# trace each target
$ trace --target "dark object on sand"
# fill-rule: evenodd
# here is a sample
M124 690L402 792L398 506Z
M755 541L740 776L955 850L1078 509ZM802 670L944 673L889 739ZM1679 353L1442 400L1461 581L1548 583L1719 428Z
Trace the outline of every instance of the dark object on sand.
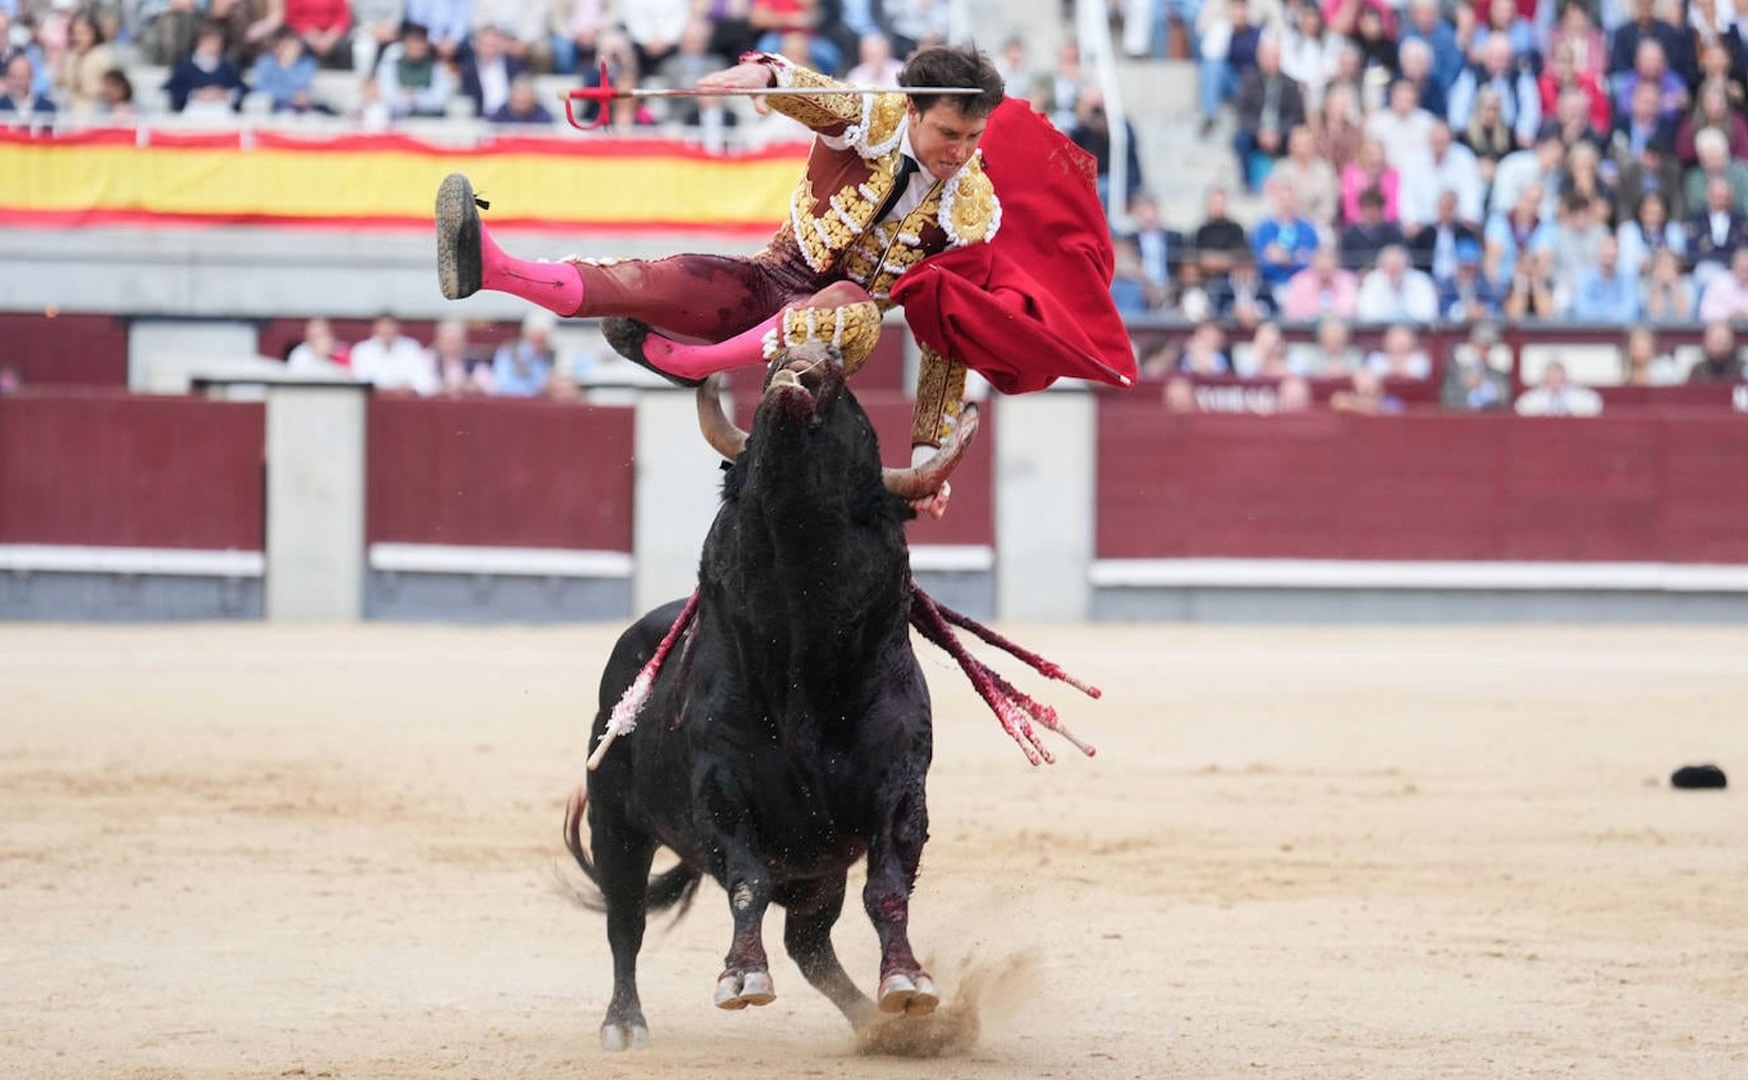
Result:
M1671 785L1680 789L1721 789L1727 787L1727 780L1723 771L1714 764L1684 766L1676 770L1671 777Z

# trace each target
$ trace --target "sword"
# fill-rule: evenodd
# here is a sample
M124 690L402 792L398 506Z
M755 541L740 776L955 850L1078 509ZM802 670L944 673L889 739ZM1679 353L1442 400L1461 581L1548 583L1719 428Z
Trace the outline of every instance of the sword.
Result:
M734 96L770 96L861 95L888 93L903 93L907 95L978 95L982 89L965 87L912 86L893 89L861 86L842 86L815 88L778 88L710 90L694 88L633 89L621 90L611 85L606 62L601 60L599 67L600 81L596 86L575 88L562 95L567 122L578 130L594 130L605 126L609 120L606 105L612 101L631 99L719 97ZM574 107L577 102L593 102L600 106L595 122L584 123L575 116Z

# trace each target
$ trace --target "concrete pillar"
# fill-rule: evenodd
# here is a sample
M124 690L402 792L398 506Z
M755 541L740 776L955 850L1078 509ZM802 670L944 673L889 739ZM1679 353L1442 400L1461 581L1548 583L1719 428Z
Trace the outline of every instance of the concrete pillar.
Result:
M1090 618L1092 594L1089 573L1094 551L1096 412L1093 395L1083 390L1062 390L1002 398L996 439L995 506L997 610L1000 619L1015 621L1078 621Z
M634 451L634 564L632 598L635 617L663 603L688 595L695 587L701 549L720 502L722 459L704 440L698 428L694 391L660 388L639 392L636 407Z
M353 383L272 385L267 388L267 501L265 615L269 620L347 621L362 617L366 566L365 517L366 433L369 386Z

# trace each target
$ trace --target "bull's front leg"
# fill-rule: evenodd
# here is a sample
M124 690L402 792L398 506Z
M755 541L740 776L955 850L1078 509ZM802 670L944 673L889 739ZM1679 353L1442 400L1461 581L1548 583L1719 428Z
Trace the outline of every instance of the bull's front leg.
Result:
M897 781L881 791L882 825L869 841L867 882L864 891L864 906L880 940L882 955L877 1003L882 1012L924 1015L934 1012L941 999L933 980L921 969L908 940L909 899L918 873L922 851L927 839L928 819L922 775Z
M746 806L720 790L708 791L699 805L706 808L700 831L714 838L711 847L714 874L725 887L734 924L733 937L713 999L719 1008L734 1010L769 1004L776 997L762 938L762 921L773 895L768 863L758 851Z

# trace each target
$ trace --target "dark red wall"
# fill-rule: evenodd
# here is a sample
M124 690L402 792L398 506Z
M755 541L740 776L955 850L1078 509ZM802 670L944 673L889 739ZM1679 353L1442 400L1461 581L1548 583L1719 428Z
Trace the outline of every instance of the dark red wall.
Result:
M0 543L251 550L264 549L264 408L261 404L128 395L40 396L29 393L0 399Z
M630 551L632 538L634 409L536 401L480 399L424 400L375 396L369 405L367 537L372 542L383 542Z
M1104 400L1099 403L1097 553L1100 558L1234 557L1255 558L1748 562L1748 418L1651 412L1583 420L1526 419L1509 416L1354 417L1325 413L1273 418L1168 414L1155 402Z
M126 320L103 315L60 315L0 313L0 367L17 367L25 387L84 385L123 388L127 387L129 338Z

